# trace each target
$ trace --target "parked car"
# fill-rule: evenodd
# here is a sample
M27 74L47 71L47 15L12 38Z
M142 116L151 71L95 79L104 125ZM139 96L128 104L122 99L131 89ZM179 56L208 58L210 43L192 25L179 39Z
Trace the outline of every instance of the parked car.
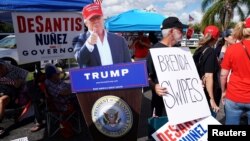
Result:
M0 58L1 58L7 62L12 64L14 65L18 65L18 55L16 47L16 44L15 35L10 35L0 40Z
M20 67L30 71L34 71L35 67L42 67L41 64L41 62L36 62L24 64L20 64L19 61L17 49L16 44L16 40L15 35L10 35L0 40L0 58L4 60L4 61L9 63L13 65L20 66ZM66 65L66 60L64 59L60 59L62 60L54 60L51 62L57 62L56 66L63 67L63 69ZM43 60L42 62L44 62Z
M198 43L202 36L202 34L195 34L189 39L187 41L185 36L184 36L181 42L181 46L193 47L197 47L198 45Z

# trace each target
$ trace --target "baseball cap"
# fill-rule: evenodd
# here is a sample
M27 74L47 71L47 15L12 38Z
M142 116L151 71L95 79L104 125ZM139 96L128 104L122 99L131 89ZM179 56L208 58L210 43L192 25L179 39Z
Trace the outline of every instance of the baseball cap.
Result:
M103 15L101 7L101 5L96 3L92 3L92 4L87 5L83 8L82 13L84 20L87 20L94 16L98 15L101 16Z
M181 30L184 26L179 20L177 17L169 17L165 19L164 19L161 26L161 30L171 28L177 27L175 28L181 28Z
M62 72L53 65L51 64L46 64L45 69L45 73L47 78L51 78L54 74L58 74Z
M226 29L222 34L223 39L224 38L230 36L232 33L232 29Z
M246 19L245 22L245 28L250 28L250 17Z
M212 38L217 40L220 34L220 32L218 28L219 27L217 27L213 25L210 25L206 27L204 31L204 36L206 36L206 34L210 33L212 37Z

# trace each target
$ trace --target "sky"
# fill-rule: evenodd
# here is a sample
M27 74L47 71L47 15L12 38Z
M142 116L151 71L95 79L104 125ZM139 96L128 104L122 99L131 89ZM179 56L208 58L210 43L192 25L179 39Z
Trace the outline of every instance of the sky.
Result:
M175 16L179 18L181 22L185 23L186 25L188 22L188 17L189 13L194 19L193 23L194 22L200 22L203 14L202 15L201 8L201 1L203 0L103 0L102 5L103 10L104 14L106 17L110 17L132 9L155 9L157 13L161 14L167 17L171 16Z
M188 15L191 15L194 19L195 20L191 23L200 23L200 22L202 18L203 14L201 10L201 4L202 0L103 0L102 5L103 10L104 14L106 17L105 18L120 14L120 13L133 9L155 9L157 13L161 14L167 17L171 16L175 16L179 18L182 23L187 24L188 24ZM239 21L239 17L235 13L233 20L235 22ZM246 7L243 6L243 11L246 11Z

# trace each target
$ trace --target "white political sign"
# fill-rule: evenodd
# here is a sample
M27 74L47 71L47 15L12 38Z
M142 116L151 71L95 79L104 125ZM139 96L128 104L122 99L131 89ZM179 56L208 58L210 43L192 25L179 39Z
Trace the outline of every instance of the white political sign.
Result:
M171 125L169 122L164 125L154 133L153 132L152 136L156 141L185 141L189 140L196 141L207 141L208 135L208 125L221 125L221 123L211 116L197 120L190 121L180 124L175 125Z
M10 141L29 141L27 137L24 137L20 138L12 140Z
M80 34L84 32L84 24L82 16L79 12L13 12L12 17L16 39L17 48L19 60L20 65L21 64L38 61L45 60L59 59L72 58L74 57L72 42L73 38Z
M164 103L165 107L168 117L170 123L174 125L201 118L206 117L211 115L211 114L202 85L201 81L199 77L198 73L189 48L183 47L180 48L176 47L167 47L163 48L156 48L150 49L150 51L153 61L157 75L158 80L160 86L167 88L168 93L163 98Z

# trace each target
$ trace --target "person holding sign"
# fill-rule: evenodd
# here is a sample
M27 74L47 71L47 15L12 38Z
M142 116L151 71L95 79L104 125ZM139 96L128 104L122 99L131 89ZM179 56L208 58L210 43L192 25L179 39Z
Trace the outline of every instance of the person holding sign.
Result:
M113 33L110 33L105 30L104 29L104 22L102 10L100 5L96 3L86 5L83 9L82 13L84 20L85 23L88 28L88 32L81 34L73 39L73 43L75 55L75 57L80 67L98 66L109 65L118 63L131 62L131 57L129 53L128 46L128 45L124 38L120 36Z
M157 48L172 47L182 40L182 30L184 26L179 20L177 17L167 17L163 22L161 27L162 37L163 37L159 42L155 44L152 48ZM158 81L155 69L151 55L149 54L147 58L147 62L149 75L149 83L152 90L152 99L151 103L152 113L154 116L162 116L164 105L162 97L164 95L168 92L166 88L160 86Z
M239 42L235 44L230 45L227 49L225 53L224 58L221 65L221 72L220 76L222 92L222 103L225 107L225 115L226 119L225 124L228 125L239 125L241 116L245 111L248 117L248 126L250 123L250 18L246 18L245 22L239 22L235 27L232 34ZM230 78L228 77L231 71Z
M219 65L215 51L213 47L218 39L220 33L219 28L213 25L210 25L205 28L204 33L204 37L199 41L199 45L195 52L193 56L198 72L199 76L201 79L204 86L204 91L206 95L208 103L210 107L212 112L212 116L216 117L216 114L219 110L219 106L221 94L221 88L220 88L218 76L219 72Z

